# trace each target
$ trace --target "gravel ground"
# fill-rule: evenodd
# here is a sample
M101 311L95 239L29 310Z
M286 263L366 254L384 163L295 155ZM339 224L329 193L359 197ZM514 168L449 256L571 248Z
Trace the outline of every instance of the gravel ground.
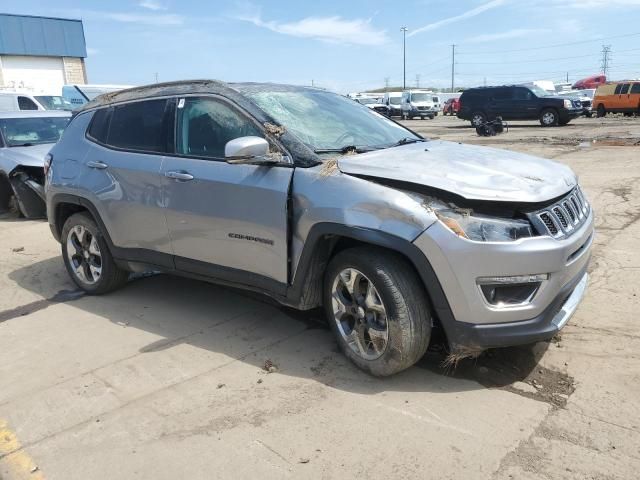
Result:
M512 123L507 134L481 139L462 120L439 116L434 120L405 122L426 136L527 152L565 162L577 172L598 216L588 295L569 324L551 343L489 351L477 360L462 361L455 370L442 368L442 354L432 350L414 367L389 379L375 379L355 369L337 351L330 333L316 312L300 313L281 308L252 295L199 282L160 275L136 278L124 289L102 298L78 295L67 276L46 223L0 216L0 477L4 479L110 479L312 478L635 479L640 468L640 330L636 312L640 306L640 118L580 119L565 127L542 129L534 122Z

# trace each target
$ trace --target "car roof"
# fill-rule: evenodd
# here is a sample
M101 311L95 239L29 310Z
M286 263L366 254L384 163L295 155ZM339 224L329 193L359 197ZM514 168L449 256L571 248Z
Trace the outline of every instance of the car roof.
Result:
M72 113L68 111L52 110L24 110L22 111L0 111L0 119L15 118L40 118L63 117L70 117Z
M299 91L303 90L324 91L323 89L312 87L288 85L272 83L228 83L216 80L191 80L168 82L142 86L106 93L85 104L75 112L79 113L88 110L118 103L145 99L149 98L203 93L223 95L232 98L245 93L254 93L262 91Z

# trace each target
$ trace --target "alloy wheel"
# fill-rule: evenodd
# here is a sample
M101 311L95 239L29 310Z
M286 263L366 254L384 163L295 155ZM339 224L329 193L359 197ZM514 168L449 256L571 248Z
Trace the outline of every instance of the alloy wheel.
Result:
M69 232L66 242L67 256L71 269L79 280L86 284L95 284L100 280L102 273L102 257L97 239L88 229L81 225L75 225Z
M386 309L374 284L361 272L353 268L345 268L337 275L332 284L332 306L333 314L339 333L351 350L365 360L374 360L378 358L385 352L389 339L389 333Z

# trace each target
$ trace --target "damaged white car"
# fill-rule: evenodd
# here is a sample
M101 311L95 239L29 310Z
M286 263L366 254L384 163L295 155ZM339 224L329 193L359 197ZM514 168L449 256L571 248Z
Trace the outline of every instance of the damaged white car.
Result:
M44 111L18 112L0 112L0 213L16 208L21 215L27 218L46 218L46 211L44 197L44 165L45 157L50 149L60 138L71 117L70 112Z

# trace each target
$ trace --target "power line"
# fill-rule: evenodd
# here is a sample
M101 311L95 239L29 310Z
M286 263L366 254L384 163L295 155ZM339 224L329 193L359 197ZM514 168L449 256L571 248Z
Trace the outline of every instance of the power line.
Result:
M496 54L515 52L519 52L552 48L596 42L600 42L604 40L623 38L640 35L640 32L636 32L632 33L624 34L614 36L604 37L586 40L554 44L542 46L525 48L495 51L473 51L465 53L460 53L460 55L473 55Z

